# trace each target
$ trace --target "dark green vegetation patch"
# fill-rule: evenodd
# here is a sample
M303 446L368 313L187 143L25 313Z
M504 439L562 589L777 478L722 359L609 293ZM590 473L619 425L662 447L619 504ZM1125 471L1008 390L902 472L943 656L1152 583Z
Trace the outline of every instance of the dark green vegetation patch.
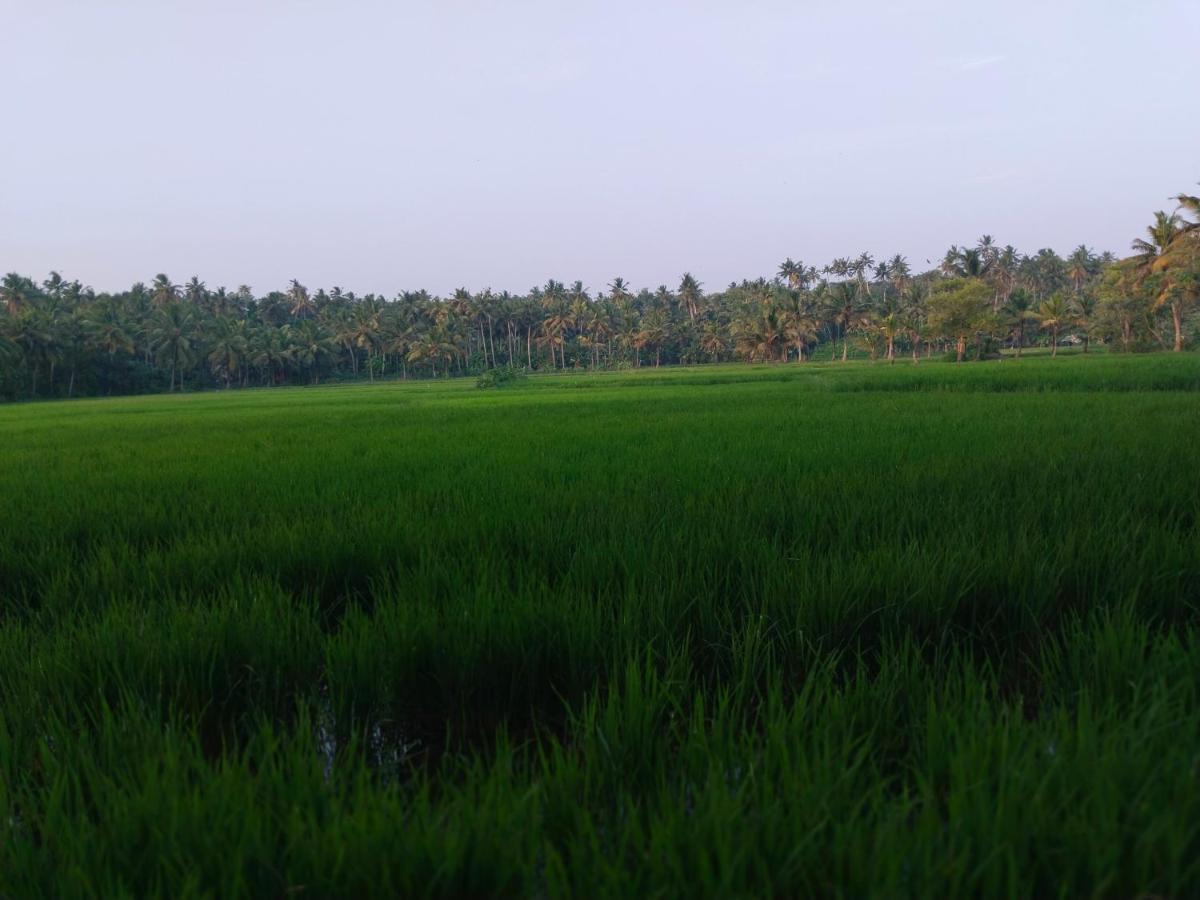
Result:
M524 380L496 393L458 382L88 401L0 408L0 895L518 896L1009 895L1185 896L1200 883L1200 361L1191 355L945 365L738 367Z

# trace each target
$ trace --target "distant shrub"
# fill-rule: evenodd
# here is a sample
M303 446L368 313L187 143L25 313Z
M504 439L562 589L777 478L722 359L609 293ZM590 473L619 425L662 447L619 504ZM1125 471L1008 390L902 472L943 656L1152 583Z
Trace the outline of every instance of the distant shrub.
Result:
M524 379L526 376L523 370L514 366L505 366L487 370L480 375L476 382L476 387L481 389L492 388L498 388L516 381Z

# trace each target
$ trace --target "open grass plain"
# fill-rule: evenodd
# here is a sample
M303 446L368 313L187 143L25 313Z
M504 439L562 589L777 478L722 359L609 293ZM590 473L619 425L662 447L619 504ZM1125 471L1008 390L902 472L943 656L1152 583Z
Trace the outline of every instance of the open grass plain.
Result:
M4 896L939 896L1187 896L1200 881L1200 357L1094 355L969 364L733 366L533 378L488 391L464 380L10 405L0 410L0 892Z

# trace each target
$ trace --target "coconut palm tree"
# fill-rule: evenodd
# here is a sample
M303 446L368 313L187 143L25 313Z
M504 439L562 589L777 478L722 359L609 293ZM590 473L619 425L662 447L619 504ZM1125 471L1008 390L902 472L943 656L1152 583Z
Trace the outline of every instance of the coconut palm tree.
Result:
M1178 290L1175 281L1170 277L1173 263L1184 262L1183 245L1175 243L1186 232L1182 218L1177 214L1158 211L1153 224L1146 228L1146 238L1134 239L1131 246L1140 262L1144 283L1155 275L1159 276L1154 304L1157 309L1166 304L1171 307L1174 332L1174 350L1179 353L1183 347L1183 334L1182 323L1186 293Z
M649 348L653 348L655 352L655 368L660 367L662 349L667 342L670 331L670 324L666 313L660 309L654 309L642 318L639 328L634 337L634 346L639 350Z
M877 325L879 333L885 340L886 350L885 358L891 363L895 362L895 339L904 333L906 328L899 310L893 309L880 317Z
M213 321L208 337L208 351L206 359L214 375L222 379L227 390L233 380L239 377L246 361L249 348L246 323L231 317L219 317Z
M689 273L685 272L682 277L677 294L679 301L687 311L690 319L695 322L703 296L700 283Z
M544 345L549 347L552 361L552 367L557 367L558 363L555 358L556 347L561 356L561 365L564 371L566 367L565 356L565 349L566 337L572 323L572 318L568 309L559 308L545 316L541 325L541 339Z
M270 385L276 385L282 382L286 376L287 364L291 361L293 348L289 343L286 325L280 328L266 328L256 331L250 341L248 360L259 369L265 382Z
M209 296L205 283L200 280L197 276L193 276L184 288L184 299L194 304L199 307L205 307Z
M996 262L1000 252L992 236L984 233L978 240L975 248L979 255L984 266L990 269Z
M308 319L315 315L317 311L316 304L310 295L308 289L295 279L291 279L287 294L289 305L289 309L291 316L297 319Z
M177 375L188 368L195 361L197 314L193 307L177 302L172 302L155 310L146 326L150 351L160 363L170 362L170 392L175 390ZM179 384L182 390L182 378Z
M989 273L997 291L997 307L1002 306L1008 299L1015 287L1017 274L1020 267L1020 255L1012 245L1005 245L998 253Z
M152 302L156 307L163 308L177 301L180 295L180 289L178 285L173 284L171 280L167 275L161 273L156 275L150 289Z
M900 323L904 332L908 337L911 344L911 357L914 365L919 364L919 357L925 320L924 307L918 303L911 303L902 310Z
M896 295L902 302L911 284L911 269L907 260L903 255L895 254L887 263L887 277Z
M1075 296L1079 295L1083 287L1094 271L1096 259L1094 254L1086 245L1080 244L1067 259L1067 274L1071 282Z
M992 263L980 248L966 248L960 251L956 267L956 273L962 277L971 278L984 278L990 271Z
M1200 228L1200 197L1182 193L1173 197L1179 205L1179 209L1191 216L1194 217L1194 221L1186 219L1181 219L1184 230L1192 230Z
M781 355L780 348L786 348L785 338L777 310L769 305L761 305L754 308L751 314L734 323L733 334L736 347L742 356L752 362L761 361L766 362L774 360Z
M50 311L37 305L32 305L23 309L20 315L13 318L9 334L10 339L20 350L31 378L31 396L36 397L39 372L44 364L48 372L49 388L53 390L54 372L60 353L59 335L54 318Z
M96 351L107 356L110 370L112 369L118 354L133 354L135 350L134 335L119 304L108 297L93 304L84 317L83 324L85 341ZM106 389L111 392L112 382L106 377Z
M713 362L717 362L720 356L728 351L728 343L718 322L710 319L702 325L699 341L699 345L702 351L711 356Z
M16 316L34 303L38 297L39 292L31 279L14 273L8 273L0 284L0 303L3 303L9 315Z
M849 331L862 319L863 309L858 287L854 282L843 281L836 284L832 289L831 296L832 302L831 317L839 329L842 339L842 362L848 361L848 345Z
M956 245L952 245L945 254L939 266L939 270L942 275L946 277L950 277L960 274L959 268L960 248Z
M1041 304L1034 313L1043 328L1050 329L1051 337L1052 357L1057 356L1059 334L1061 327L1071 321L1071 309L1061 294L1055 293Z
M338 351L338 343L335 337L329 333L314 319L306 319L297 323L289 332L291 348L290 353L292 360L310 375L313 385L319 382L322 364L336 358Z
M1083 353L1088 354L1090 345L1091 332L1094 325L1096 314L1096 300L1090 293L1082 293L1073 298L1071 305L1071 311L1073 315L1073 322L1080 327L1083 337Z
M797 290L788 290L785 296L778 319L784 338L797 349L797 362L803 362L806 358L806 348L818 340L819 326L811 300L804 294Z
M1028 292L1022 288L1017 288L1012 291L1002 309L1003 320L1007 322L1013 336L1016 357L1020 358L1024 344L1026 322L1035 317L1031 298Z

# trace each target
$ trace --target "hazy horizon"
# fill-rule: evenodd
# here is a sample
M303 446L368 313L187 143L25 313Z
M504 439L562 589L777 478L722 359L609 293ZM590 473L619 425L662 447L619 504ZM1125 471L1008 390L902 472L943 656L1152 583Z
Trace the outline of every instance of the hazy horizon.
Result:
M1200 31L1200 3L1015 3L989 15L949 1L813 9L794 4L500 4L284 3L45 2L18 6L10 0L0 15L9 39L0 74L13 91L0 169L0 269L42 278L52 269L109 292L166 271L178 283L195 274L212 286L248 284L261 294L296 278L309 286L391 294L400 289L522 291L551 277L600 289L618 274L636 287L675 284L686 269L710 288L767 274L787 255L818 266L837 256L904 253L915 271L935 266L950 243L974 242L984 232L1027 253L1049 245L1064 255L1080 242L1122 255L1169 197L1200 182L1200 111L1194 98L1200 61L1184 54L1187 36Z

